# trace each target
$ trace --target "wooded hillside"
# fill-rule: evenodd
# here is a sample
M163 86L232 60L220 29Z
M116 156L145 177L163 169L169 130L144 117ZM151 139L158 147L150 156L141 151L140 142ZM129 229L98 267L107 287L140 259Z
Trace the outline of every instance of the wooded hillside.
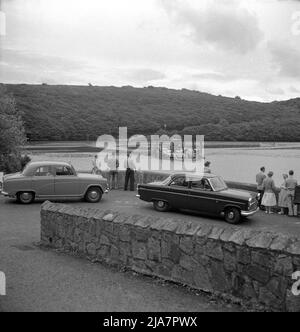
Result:
M238 98L229 98L186 90L174 90L162 88L104 87L84 86L16 85L6 85L7 89L14 95L17 107L22 112L27 135L32 140L92 140L103 134L110 134L117 135L119 126L127 126L130 134L146 134L163 133L166 128L168 134L198 134L205 135L206 140L229 141L300 141L300 98L282 102L264 103L245 101Z

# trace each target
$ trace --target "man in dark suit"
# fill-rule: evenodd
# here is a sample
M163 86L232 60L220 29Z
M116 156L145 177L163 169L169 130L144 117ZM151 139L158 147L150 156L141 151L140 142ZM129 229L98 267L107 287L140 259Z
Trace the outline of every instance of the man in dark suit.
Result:
M124 189L126 192L128 189L128 185L130 180L130 191L134 191L135 189L135 174L136 166L130 154L129 154L125 162L124 166L126 170L125 176L125 180Z

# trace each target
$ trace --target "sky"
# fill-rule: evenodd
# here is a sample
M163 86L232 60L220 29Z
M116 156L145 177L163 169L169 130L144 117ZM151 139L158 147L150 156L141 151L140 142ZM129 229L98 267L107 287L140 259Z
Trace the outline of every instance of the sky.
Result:
M61 84L115 86L131 85L136 87L157 86L179 89L185 88L220 95L232 97L239 96L245 99L265 102L300 97L300 0L119 0L0 0L0 82L5 83Z

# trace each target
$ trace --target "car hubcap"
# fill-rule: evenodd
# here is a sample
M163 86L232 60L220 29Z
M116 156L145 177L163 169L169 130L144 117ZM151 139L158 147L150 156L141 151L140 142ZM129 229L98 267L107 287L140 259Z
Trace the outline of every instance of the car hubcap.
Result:
M90 199L95 200L98 198L98 192L96 191L91 191L89 194Z
M30 193L24 193L21 195L21 199L24 201L30 201L32 196Z
M159 201L158 204L159 207L162 208L165 206L165 203L161 201Z
M231 219L234 219L235 215L234 212L229 212L228 216L230 220Z

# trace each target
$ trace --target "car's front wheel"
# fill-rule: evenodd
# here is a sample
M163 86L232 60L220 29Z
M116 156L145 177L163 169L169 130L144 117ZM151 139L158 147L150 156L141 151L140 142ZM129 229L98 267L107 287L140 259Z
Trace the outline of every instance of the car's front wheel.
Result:
M238 224L241 220L241 214L239 210L237 208L231 207L232 208L227 208L225 211L225 219L227 223L234 224Z
M153 205L155 209L156 210L160 212L167 212L169 209L170 208L168 203L164 201L161 201L157 200L159 201L155 201L154 200Z
M22 204L29 204L33 203L35 198L34 193L30 192L21 192L17 194L17 201Z
M89 188L85 196L85 200L90 203L95 203L99 202L102 198L102 192L99 188L95 187L91 188Z

